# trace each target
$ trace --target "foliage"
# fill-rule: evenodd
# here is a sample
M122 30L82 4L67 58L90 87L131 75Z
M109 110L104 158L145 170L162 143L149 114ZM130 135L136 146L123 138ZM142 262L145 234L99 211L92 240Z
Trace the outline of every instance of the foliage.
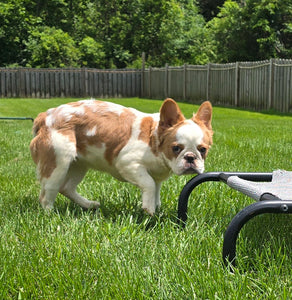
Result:
M32 31L26 43L26 51L30 53L28 63L30 66L39 68L50 67L57 67L76 66L78 65L79 53L78 49L76 48L74 40L70 37L68 33L64 32L60 29L56 29L55 27L38 27Z
M126 183L122 183L102 173L90 171L79 187L80 194L101 202L101 210L97 213L82 210L63 197L58 195L54 211L50 214L44 212L38 202L39 185L35 176L35 167L29 152L32 125L30 121L1 121L0 132L1 153L0 158L0 236L1 240L0 249L0 299L228 299L289 299L292 292L291 281L292 244L291 215L268 215L256 217L241 230L237 245L237 266L232 274L223 265L221 256L223 235L230 220L241 209L253 201L221 183L205 183L192 193L188 207L188 221L184 231L176 226L177 198L184 185L191 177L173 176L163 184L161 193L162 209L152 219L141 211L140 193L137 188ZM276 168L290 169L292 155L291 116L270 115L224 108L214 107L214 143L206 161L207 171L250 171L269 172ZM35 116L39 112L75 99L0 99L0 116ZM157 112L162 101L131 98L110 100L148 112ZM186 117L191 117L197 106L179 103Z
M147 64L154 66L161 66L167 63L171 65L194 64L204 64L208 62L267 59L273 57L290 58L292 51L292 6L290 0L246 0L242 1L220 0L213 1L205 0L138 0L131 1L119 0L110 1L102 0L31 0L1 0L0 5L0 67L12 65L53 67L68 66L82 66L104 68L136 66L140 60L142 52L146 52Z
M86 36L79 44L79 48L81 55L81 62L83 66L89 66L93 68L103 68L104 66L104 62L105 54L101 43L99 43L91 37Z
M21 0L12 0L8 1L0 2L0 66L3 66L15 63L25 64L25 60L26 56L25 52L25 47L23 43L24 40L27 40L28 36L28 31L40 22L39 18L34 18L28 13L23 5Z
M292 55L291 48L292 36L291 27L292 7L289 0L280 1L274 0L246 0L243 5L235 1L226 0L218 15L208 23L209 31L215 42L215 47L218 61L223 62L227 62L239 60L259 60L276 57L284 58L288 58Z
M209 21L214 18L218 14L220 7L224 4L224 0L198 0L198 5L200 9L200 12L204 17L206 21Z

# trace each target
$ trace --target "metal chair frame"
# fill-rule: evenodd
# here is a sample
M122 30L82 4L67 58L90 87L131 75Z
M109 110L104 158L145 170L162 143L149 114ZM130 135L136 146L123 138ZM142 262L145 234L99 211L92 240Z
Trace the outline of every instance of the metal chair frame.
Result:
M276 197L273 197L269 194L264 194L261 201L256 202L244 208L238 213L235 216L231 221L228 226L224 236L223 247L223 261L227 266L230 262L233 266L235 265L236 249L236 242L241 228L251 219L258 215L266 213L288 214L292 214L292 201L282 200ZM211 172L198 175L189 180L180 193L178 204L178 219L184 228L186 224L187 218L187 210L189 197L194 188L203 183L210 181L227 183L227 179L231 176L237 176L242 179L259 182L270 182L272 179L272 173L253 173L231 172Z

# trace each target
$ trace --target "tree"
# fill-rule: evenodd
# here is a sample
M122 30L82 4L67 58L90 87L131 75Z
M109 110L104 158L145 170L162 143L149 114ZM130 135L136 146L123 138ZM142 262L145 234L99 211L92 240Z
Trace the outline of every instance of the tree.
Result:
M200 13L202 14L206 21L210 21L212 18L216 17L219 12L220 8L224 3L224 0L198 0L198 5L200 9Z
M133 52L135 53L144 51L147 55L148 63L154 66L160 66L166 63L177 65L185 63L196 64L208 62L212 56L208 48L209 44L205 35L205 21L199 13L197 7L192 0L169 1L165 0L160 1L154 0L149 1L141 1L140 13L137 16L138 19L135 23L135 34L133 34L132 43L135 50Z
M103 46L98 42L92 38L90 37L85 37L79 44L80 57L81 63L84 66L89 66L92 68L103 68L105 64L105 54L103 50Z
M28 13L23 5L21 0L11 0L11 1L0 2L0 66L4 66L12 64L21 64L25 63L26 56L22 54L25 48L24 42L28 36L28 30L37 24L40 20L32 16Z
M94 39L98 44L102 45L102 50L104 54L104 65L107 69L115 66L121 68L125 67L130 61L132 57L129 50L130 44L128 39L129 33L134 24L131 20L131 14L132 8L136 3L138 1L130 1L116 0L112 1L100 0L94 0L88 2L84 7L83 13L76 17L75 30L75 37L82 40L84 36Z
M214 41L214 48L219 62L227 62L239 60L257 60L268 59L274 57L287 57L291 51L292 32L291 27L292 13L290 1L288 0L279 1L275 0L247 0L240 4L234 1L226 0L217 17L213 19L208 23L209 31Z
M178 65L185 62L194 63L201 63L209 60L209 51L204 51L206 43L205 35L206 31L204 28L205 24L203 17L199 14L197 6L190 0L142 0L130 1L116 0L112 1L100 0L88 3L84 15L78 17L78 21L76 25L76 36L88 36L92 38L101 45L104 52L105 66L110 67L115 66L121 68L131 65L135 65L140 59L142 51L146 53L148 63L154 66L160 66L166 63Z
M241 8L237 2L228 0L224 4L219 13L217 17L212 19L208 24L209 32L213 38L212 39L214 43L214 48L219 62L224 62L240 60L249 60L247 56L245 43L250 39L249 32L246 28L246 23L242 16L241 12ZM249 47L253 47L256 43L248 43ZM251 49L252 51L257 52L257 50Z
M140 66L142 52L146 53L147 63L153 66L161 66L167 63L172 65L191 64L204 64L208 62L226 62L240 60L256 60L274 57L289 58L292 54L292 5L291 0L215 0L191 0L85 0L1 0L0 5L0 67L13 65L30 66L50 66L54 67L67 66L83 66L101 68Z
M60 29L56 29L55 27L37 27L31 32L27 42L26 43L26 50L30 55L27 65L34 67L41 68L78 66L79 59L80 55L79 51L76 46L74 41L70 35L64 32Z
M182 23L182 27L180 37L180 47L178 52L182 63L197 64L205 64L216 59L213 52L212 47L212 42L209 38L210 36L207 30L205 20L199 12L199 8L194 3L194 1L187 1L179 1L183 3L181 8L183 13L181 21Z
M261 57L267 54L272 57L290 58L292 53L292 5L291 1L287 0L278 1L276 0L263 0L258 3L255 0L249 1L250 10L254 8L257 13L253 16L253 26L256 32L257 41L259 45L259 50Z

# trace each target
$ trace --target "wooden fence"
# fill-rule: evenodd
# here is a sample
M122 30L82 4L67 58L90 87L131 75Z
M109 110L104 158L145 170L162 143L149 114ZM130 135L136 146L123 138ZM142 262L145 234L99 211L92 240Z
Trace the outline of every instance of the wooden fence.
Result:
M239 62L227 64L187 65L176 67L153 68L109 70L90 69L86 68L78 69L41 69L19 68L0 68L0 97L34 97L39 98L62 97L94 97L98 98L117 97L139 97L161 99L168 97L193 103L197 103L207 99L216 105L248 108L258 110L267 110L272 109L282 112L292 112L292 60L271 59L267 61L251 62Z
M34 98L67 97L98 97L102 98L113 97L135 97L140 95L141 77L141 70L134 69L104 70L81 68L83 69L41 69L19 68L0 68L0 97L30 97Z
M190 65L186 65L179 67L170 67L166 65L164 68L148 68L143 70L142 79L142 96L148 98L153 98L162 99L168 97L172 97L179 100L195 103L208 99L214 104L218 105L249 108L257 110L266 110L273 109L282 112L292 112L292 60L271 59L267 61L251 62L239 62L227 64Z

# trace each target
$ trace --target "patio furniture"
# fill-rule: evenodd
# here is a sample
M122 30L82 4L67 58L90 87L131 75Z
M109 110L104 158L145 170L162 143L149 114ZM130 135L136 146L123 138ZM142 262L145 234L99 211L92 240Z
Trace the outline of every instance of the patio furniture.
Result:
M186 226L188 200L191 193L195 187L207 181L222 182L226 184L232 188L241 192L257 201L241 210L230 222L225 233L223 245L223 259L226 266L229 262L235 266L236 248L236 243L238 235L242 227L251 219L260 214L269 213L288 214L292 213L292 172L278 170L271 173L252 173L230 172L213 172L200 174L191 179L184 187L180 194L178 205L178 218L182 225Z

